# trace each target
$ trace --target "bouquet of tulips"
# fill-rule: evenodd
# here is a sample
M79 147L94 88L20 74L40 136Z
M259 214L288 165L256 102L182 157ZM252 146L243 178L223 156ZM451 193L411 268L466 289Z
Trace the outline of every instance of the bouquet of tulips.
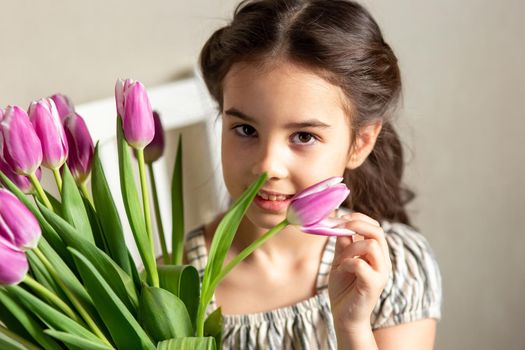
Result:
M94 145L85 124L65 95L57 95L33 102L27 112L16 105L0 111L0 207L0 349L217 349L221 345L222 317L220 308L208 314L207 309L216 287L229 271L259 246L287 225L300 225L304 232L328 235L352 234L346 230L337 227L337 220L327 217L350 193L340 178L331 178L307 189L292 198L286 219L266 233L225 265L225 258L244 213L266 181L266 174L261 175L232 206L221 221L215 233L202 281L194 267L183 264L183 242L182 156L180 139L172 179L172 246L169 254L160 217L151 163L162 156L164 141L159 115L153 112L144 85L134 80L118 80L115 88L118 156L121 191L127 218L145 270L139 272L125 244L122 223L125 218L119 216L100 161L98 145ZM157 265L153 247L154 231L152 225L146 167L149 171L163 264ZM54 197L41 186L41 166L50 169L56 181L59 197ZM137 160L140 182L140 198L133 171L133 163ZM85 184L91 180L91 191Z

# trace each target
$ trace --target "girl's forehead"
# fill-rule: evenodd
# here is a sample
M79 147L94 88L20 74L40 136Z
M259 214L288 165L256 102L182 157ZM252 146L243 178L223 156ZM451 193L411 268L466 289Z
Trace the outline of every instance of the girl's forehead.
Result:
M339 115L347 117L347 104L345 95L340 87L332 84L312 70L285 61L268 66L246 63L238 63L232 66L225 78L223 83L223 107L225 111L232 107L242 111L247 114L273 114L279 112L279 114L304 116L322 118L328 117L331 119Z

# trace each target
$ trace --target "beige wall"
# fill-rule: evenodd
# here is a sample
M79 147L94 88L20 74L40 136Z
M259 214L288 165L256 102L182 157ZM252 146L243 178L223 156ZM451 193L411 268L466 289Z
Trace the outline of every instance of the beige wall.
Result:
M379 1L367 0L367 4L376 17L399 57L404 76L405 100L399 123L408 151L407 181L418 193L418 199L410 206L416 224L430 240L441 263L444 288L444 317L439 326L437 349L523 349L525 345L525 303L521 300L525 286L525 231L522 226L525 201L524 112L521 104L525 99L525 2L520 0L492 1L487 0ZM115 77L132 77L152 86L168 81L191 69L201 45L213 27L222 23L236 1L199 0L191 1L141 1L3 1L0 7L0 106L16 103L26 107L31 100L59 91L69 94L78 103L112 95Z

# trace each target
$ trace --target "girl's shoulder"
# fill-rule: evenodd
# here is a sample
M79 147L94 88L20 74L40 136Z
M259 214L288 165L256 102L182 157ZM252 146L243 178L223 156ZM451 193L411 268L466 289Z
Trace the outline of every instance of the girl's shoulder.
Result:
M434 253L427 239L413 227L400 223L384 221L380 224L385 232L389 248L392 265L392 271L388 282L373 313L372 324L375 329L427 318L441 319L441 302L442 298L441 277L438 264Z

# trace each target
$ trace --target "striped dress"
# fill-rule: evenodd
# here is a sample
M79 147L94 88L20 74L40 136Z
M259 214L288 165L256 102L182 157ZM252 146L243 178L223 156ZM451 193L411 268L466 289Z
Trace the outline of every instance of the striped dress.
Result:
M317 292L314 296L293 305L265 312L241 315L224 315L223 342L223 349L302 349L306 350L323 349L337 349L337 345L327 288L329 273L335 250L335 237L330 237L327 241L320 262L317 278ZM437 263L426 239L406 224L385 222L381 225L385 232L393 267L391 275L371 317L371 327L376 329L427 318L440 319L441 293L441 278ZM186 236L185 251L188 262L196 267L201 278L205 267L208 255L204 237L204 227L200 226ZM207 311L209 315L217 306L214 297Z

